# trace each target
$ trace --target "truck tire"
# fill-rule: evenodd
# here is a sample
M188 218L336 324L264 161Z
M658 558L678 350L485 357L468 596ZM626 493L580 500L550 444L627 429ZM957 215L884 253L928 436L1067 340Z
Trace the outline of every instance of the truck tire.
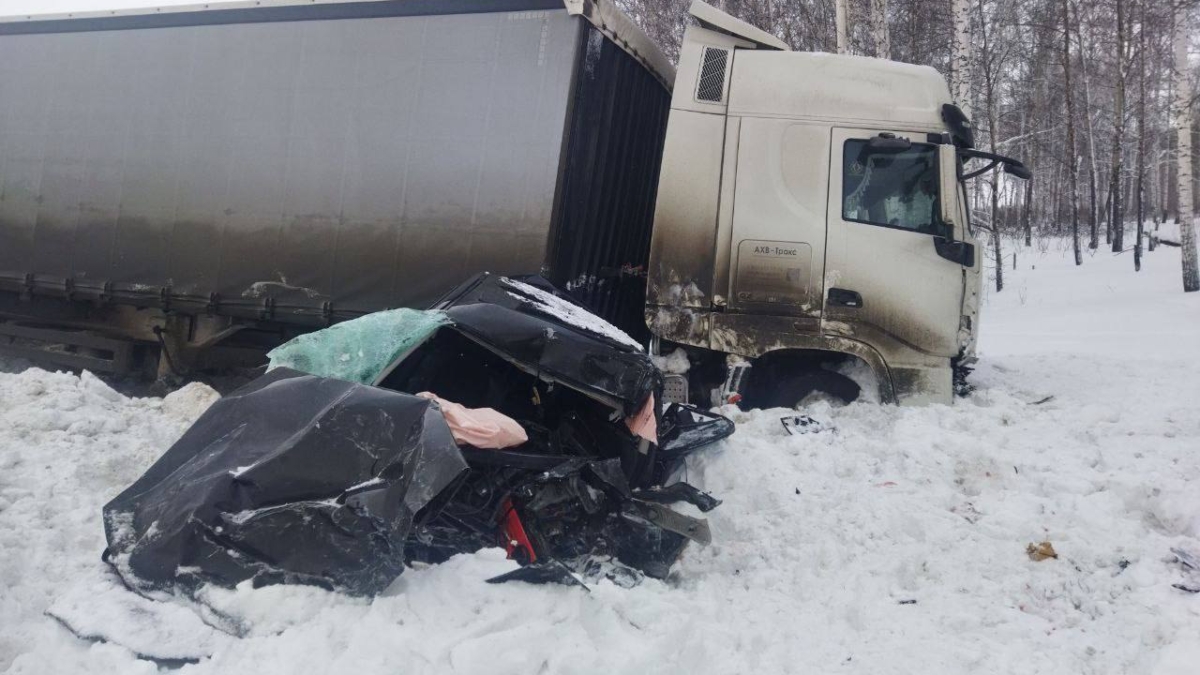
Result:
M842 403L849 403L855 401L861 393L859 385L846 376L826 370L818 369L772 378L773 382L765 383L751 396L746 399L753 407L768 408L780 407L794 409L812 394L823 394Z

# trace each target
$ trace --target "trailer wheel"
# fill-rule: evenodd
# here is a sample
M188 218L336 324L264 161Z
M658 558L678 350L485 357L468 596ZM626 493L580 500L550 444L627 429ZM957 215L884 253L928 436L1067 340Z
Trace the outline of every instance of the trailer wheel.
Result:
M748 397L748 402L754 407L768 408L781 407L794 409L813 395L823 395L844 403L854 402L862 392L859 385L846 376L826 370L817 369L810 371L781 376L759 387L754 396Z

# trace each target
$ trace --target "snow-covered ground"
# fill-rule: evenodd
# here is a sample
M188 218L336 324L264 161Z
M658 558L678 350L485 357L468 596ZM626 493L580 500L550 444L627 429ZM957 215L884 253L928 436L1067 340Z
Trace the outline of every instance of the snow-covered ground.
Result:
M909 409L862 404L809 410L832 429L808 436L786 436L777 411L737 414L738 433L693 461L688 478L726 501L709 515L715 543L689 549L670 582L647 581L631 591L605 583L583 589L483 582L512 565L492 550L404 574L384 596L365 601L305 587L212 590L206 599L248 628L248 636L197 635L184 616L144 628L115 602L103 576L100 506L137 477L213 398L200 384L161 399L125 399L94 378L32 370L0 375L0 671L37 674L153 672L155 667L118 646L81 642L43 614L50 607L159 641L206 642L215 653L184 673L648 673L1121 673L1192 674L1200 672L1200 598L1171 586L1200 582L1171 559L1172 546L1200 552L1200 295L1183 296L1176 248L1149 254L1143 273L1135 274L1128 256L1095 255L1079 270L1056 247L1042 254L1022 250L1005 292L988 299L976 393L956 405ZM1035 563L1025 546L1049 540L1060 557Z

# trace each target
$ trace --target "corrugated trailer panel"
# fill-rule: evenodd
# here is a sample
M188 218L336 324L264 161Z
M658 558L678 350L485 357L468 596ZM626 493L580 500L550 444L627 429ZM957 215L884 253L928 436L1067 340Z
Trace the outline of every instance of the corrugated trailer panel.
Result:
M76 296L134 300L167 296L175 307L277 318L344 317L385 307L423 305L474 272L529 273L542 268L551 224L567 110L583 22L560 10L245 22L246 13L206 12L200 24L57 32L0 35L0 276L13 285L52 289L70 284ZM425 7L420 2L360 4Z
M670 102L670 92L645 68L593 27L586 27L584 54L579 62L568 132L568 141L558 213L549 256L550 278L597 312L638 337L647 336L644 321L645 277L661 156Z

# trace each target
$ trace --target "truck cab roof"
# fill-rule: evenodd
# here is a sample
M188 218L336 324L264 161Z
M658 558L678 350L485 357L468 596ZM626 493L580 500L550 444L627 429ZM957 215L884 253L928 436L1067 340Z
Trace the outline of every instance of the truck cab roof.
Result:
M796 52L739 50L734 60L734 75L730 89L728 114L733 116L778 117L816 120L879 128L940 132L945 129L940 114L942 105L952 101L945 79L933 68L859 56Z

